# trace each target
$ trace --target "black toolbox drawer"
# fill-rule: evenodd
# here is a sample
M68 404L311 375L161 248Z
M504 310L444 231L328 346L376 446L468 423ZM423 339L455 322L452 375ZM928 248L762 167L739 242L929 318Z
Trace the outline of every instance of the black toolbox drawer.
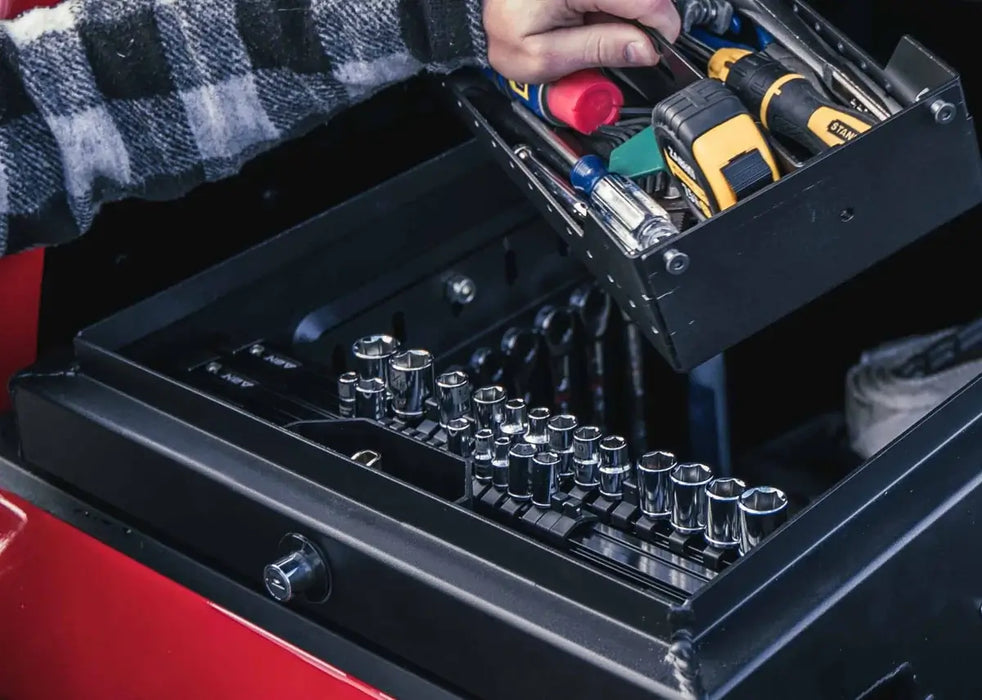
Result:
M594 697L784 697L829 697L856 697L889 675L898 693L918 678L933 693L961 692L978 682L968 667L952 670L946 663L977 635L977 556L940 556L938 546L970 553L975 538L970 522L979 505L982 380L977 380L898 441L803 510L746 557L716 565L688 541L680 551L641 530L642 519L586 521L554 539L524 521L530 510L487 514L465 462L447 453L436 438L385 423L339 417L333 390L337 356L364 332L397 331L415 346L432 348L441 368L460 361L461 353L512 323L527 323L537 308L586 279L585 272L475 142L469 143L293 230L81 332L75 345L75 363L38 367L15 380L14 399L23 457L33 471L254 591L263 591L263 567L279 555L284 535L299 532L321 548L331 567L332 592L325 602L296 600L283 610L365 647L461 696L488 698ZM261 378L251 351L258 344L282 350L307 368L289 392ZM443 296L448 273L471 275L481 289L473 305L450 305ZM381 469L359 464L350 456L364 445L383 453ZM315 630L287 640L317 650ZM880 624L855 625L857 610L868 610ZM842 652L843 638L866 651L861 659ZM232 367L217 384L212 362ZM946 635L934 635L942 618Z
M859 65L900 103L903 110L855 140L806 162L804 166L732 207L643 252L626 252L592 215L584 219L571 216L512 152L516 144L474 103L474 94L504 102L504 96L489 97L487 81L481 76L454 76L443 82L465 122L586 267L637 323L644 335L676 370L688 371L813 300L976 205L982 198L982 167L974 128L958 75L910 37L904 37L887 66L881 70L870 57L804 3L789 3L832 46ZM683 273L674 274L670 262L681 253L690 261Z

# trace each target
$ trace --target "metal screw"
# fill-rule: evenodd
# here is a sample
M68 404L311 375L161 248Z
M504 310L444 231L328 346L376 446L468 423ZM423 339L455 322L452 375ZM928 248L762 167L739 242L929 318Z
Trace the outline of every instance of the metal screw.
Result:
M264 352L264 348L261 344L257 344L250 347L249 352L251 355L256 356L262 355Z
M690 259L688 255L675 249L670 249L664 253L663 257L666 267L667 272L674 275L680 275L686 271L690 264Z
M937 123L941 125L945 125L951 123L955 118L957 111L955 105L949 102L939 99L932 103L930 109Z
M216 362L210 362L206 367L206 371L213 374L218 373L221 369L221 365Z
M476 285L472 279L463 275L454 275L446 282L446 296L450 302L462 305L467 305L474 301L477 291Z

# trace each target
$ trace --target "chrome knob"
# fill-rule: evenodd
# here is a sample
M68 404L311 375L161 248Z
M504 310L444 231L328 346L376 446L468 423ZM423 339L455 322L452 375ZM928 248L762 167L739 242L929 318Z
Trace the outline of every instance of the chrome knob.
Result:
M265 567L263 573L263 583L270 596L281 603L286 603L302 595L313 602L323 601L330 591L331 580L329 571L324 559L310 541L298 534L289 534L284 539L280 547L292 550L274 562Z

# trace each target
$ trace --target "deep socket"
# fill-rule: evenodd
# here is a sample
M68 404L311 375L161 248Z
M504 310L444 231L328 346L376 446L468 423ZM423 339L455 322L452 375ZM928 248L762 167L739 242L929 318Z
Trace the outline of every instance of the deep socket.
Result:
M542 407L538 407L531 409L528 413L528 429L523 438L525 442L535 445L540 451L545 450L549 443L549 439L548 426L550 418L550 409Z
M447 447L448 451L457 456L468 459L473 455L475 438L473 421L466 417L452 419L445 428L447 436Z
M507 400L507 394L505 389L497 384L478 388L472 395L473 414L478 430L485 429L491 430L496 436L500 434L500 428L505 416L505 404Z
M359 378L357 372L345 372L338 377L338 386L339 414L345 418L349 418L355 415L356 408L357 388Z
M493 467L494 445L495 437L493 433L490 429L481 429L476 431L474 442L473 465L473 472L476 479L482 483L491 483L493 475Z
M695 463L678 464L671 474L672 490L672 509L671 524L676 531L685 534L693 534L704 530L706 522L706 486L713 478L712 470L708 466Z
M515 398L507 401L505 405L505 416L500 428L500 432L501 436L509 438L513 442L520 441L528 430L528 418L527 405L524 399Z
M356 387L356 416L360 418L366 418L378 421L386 418L388 398L386 386L383 380L379 378L360 378Z
M706 486L707 507L706 526L704 536L707 543L719 549L732 549L740 546L741 521L739 504L740 498L746 489L746 484L741 480L734 478L716 478Z
M599 472L600 494L611 500L621 500L624 482L629 478L631 470L631 463L626 440L619 436L607 436L600 441L600 459Z
M600 444L602 437L602 432L599 428L592 426L584 426L579 428L574 432L573 449L574 482L578 486L585 489L592 489L599 486L599 460Z
M573 436L578 426L577 418L569 413L552 416L548 421L548 444L550 450L558 455L560 460L557 466L557 482L561 487L566 488L572 484L574 472L573 459Z
M462 371L449 371L440 375L436 381L436 398L439 409L439 421L441 426L445 428L453 421L469 415L472 395L472 388L469 377Z
M739 501L741 528L740 553L746 554L787 521L788 511L788 499L782 491L773 487L765 486L750 489L744 492Z
M512 443L509 453L508 482L508 495L516 501L526 501L530 499L530 495L532 467L532 461L537 451L534 445L523 442Z
M392 406L394 415L409 424L414 424L424 418L426 400L433 394L433 357L427 350L412 349L393 355L389 361L389 387L392 394Z
M363 337L355 341L352 346L352 352L356 360L358 375L363 378L381 378L387 385L389 378L389 360L400 350L400 342L393 337L387 335L380 334Z
M531 499L534 506L541 508L550 508L552 497L556 490L557 478L557 469L560 463L560 457L557 453L550 451L540 451L533 458L531 470Z
M506 491L509 484L509 459L512 442L509 438L503 437L497 437L493 444L492 455L492 482L496 488L502 491Z
M672 509L672 487L671 474L678 464L676 457L672 453L661 451L652 451L643 455L638 462L637 476L640 507L643 514L651 519L667 519L671 517Z

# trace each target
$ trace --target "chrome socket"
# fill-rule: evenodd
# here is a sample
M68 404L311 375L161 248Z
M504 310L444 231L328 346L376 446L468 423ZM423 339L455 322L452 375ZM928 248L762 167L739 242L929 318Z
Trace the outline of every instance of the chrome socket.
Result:
M599 446L600 452L599 479L601 495L611 500L618 500L622 498L624 482L630 477L631 467L627 443L623 437L617 436L607 436L602 439Z
M494 440L492 451L492 482L495 488L501 491L507 491L510 479L510 450L513 442L508 438L504 437L499 437Z
M434 382L433 357L427 350L412 349L394 354L389 360L389 387L392 394L392 406L394 415L410 425L423 420L427 399L432 395Z
M599 458L602 433L599 428L592 426L582 426L575 430L573 438L573 455L574 481L577 486L586 489L592 489L599 486L599 472L600 462Z
M645 516L654 519L667 519L671 517L672 511L672 487L671 474L678 464L676 457L670 453L662 451L652 451L643 455L638 462L637 477L640 509Z
M475 446L475 441L474 424L468 417L461 417L451 420L445 429L447 436L447 448L449 452L457 456L467 459L471 458L474 452Z
M528 416L527 405L524 399L518 398L507 400L505 407L505 413L504 422L501 424L500 431L501 436L509 438L514 442L521 440L528 430Z
M481 429L475 432L474 441L473 464L473 472L476 479L481 483L491 483L493 475L494 442L495 438L493 432L489 429Z
M509 453L508 482L508 495L516 501L526 501L530 499L532 464L533 457L537 454L535 446L524 442L512 443Z
M559 455L560 462L557 468L557 482L562 483L568 483L572 481L574 473L573 452L574 433L578 427L577 417L569 414L560 414L550 418L547 425L549 450Z
M740 498L746 490L746 485L742 480L734 478L716 478L706 486L707 508L706 526L704 537L707 543L719 549L733 549L739 547L741 539L741 522L739 504Z
M561 462L560 456L556 453L551 451L545 451L536 453L533 459L531 470L531 498L533 505L539 508L551 508L552 496L556 493L557 475L557 470Z
M461 370L444 372L436 379L436 399L439 410L439 424L446 429L452 421L468 416L470 412L472 393L472 387L468 375Z
M692 463L678 464L671 474L672 492L672 507L671 524L676 531L685 534L693 534L704 530L706 522L706 487L713 479L712 471L707 465Z
M788 515L788 498L782 491L773 487L765 486L748 489L741 497L739 503L741 525L740 554L746 554L786 522Z
M344 418L354 417L356 410L357 388L359 380L359 375L355 372L345 372L338 377L338 386L339 414Z
M386 386L383 380L379 378L360 378L356 387L356 394L355 415L360 418L365 418L377 421L383 420L387 413L388 395Z
M550 420L551 411L547 408L541 407L536 407L528 411L528 429L523 438L525 442L535 445L541 451L545 450L549 443L548 425Z
M387 385L389 378L388 371L390 358L400 350L401 343L395 338L388 335L379 334L364 337L355 341L352 346L352 352L356 360L358 376L365 379L376 378L382 379Z
M497 384L478 388L472 395L473 415L478 430L487 429L491 430L496 436L500 434L500 427L505 417L505 404L507 400L507 394L505 389Z

